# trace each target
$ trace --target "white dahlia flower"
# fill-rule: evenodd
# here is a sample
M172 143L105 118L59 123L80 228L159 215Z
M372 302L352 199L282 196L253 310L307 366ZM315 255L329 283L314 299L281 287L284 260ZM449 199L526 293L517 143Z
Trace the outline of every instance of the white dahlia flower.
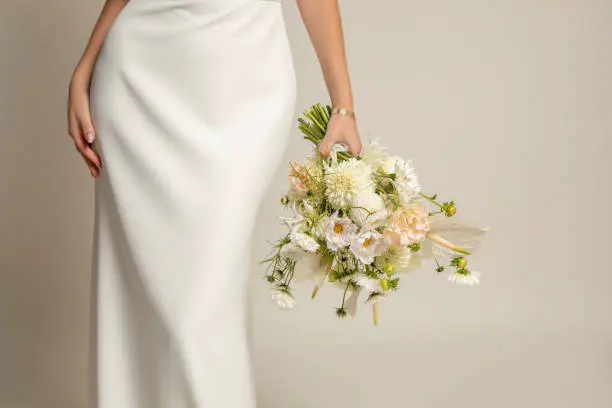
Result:
M361 156L362 160L369 165L372 169L376 169L380 168L384 171L391 174L394 170L394 161L387 153L387 147L380 145L378 138L375 138L366 146L362 149Z
M354 203L354 207L350 209L350 217L359 227L370 226L374 226L387 217L387 211L384 200L379 195L372 191L365 191L358 194Z
M326 228L325 237L328 248L333 251L343 248L349 245L358 227L347 217L339 217L337 213L330 217Z
M373 184L371 178L371 168L363 161L352 158L338 164L337 166L328 167L325 174L326 196L330 204L337 209L342 209L352 206L358 194L365 190L373 191Z

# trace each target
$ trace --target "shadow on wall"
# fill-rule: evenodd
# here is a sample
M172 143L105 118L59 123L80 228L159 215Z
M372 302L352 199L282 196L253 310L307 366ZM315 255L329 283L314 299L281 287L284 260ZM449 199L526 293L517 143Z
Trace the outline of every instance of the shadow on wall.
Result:
M0 164L0 321L0 406L9 408L50 407L86 407L87 334L93 198L93 182L66 132L65 108L68 83L72 68L85 44L97 11L90 3L71 0L48 2L26 0L5 5L0 16L0 46L4 61L0 68L0 133L1 137Z

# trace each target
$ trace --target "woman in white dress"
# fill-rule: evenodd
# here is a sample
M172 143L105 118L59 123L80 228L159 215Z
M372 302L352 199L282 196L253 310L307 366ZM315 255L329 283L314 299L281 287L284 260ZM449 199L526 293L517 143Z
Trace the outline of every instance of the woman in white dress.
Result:
M245 326L246 289L251 233L263 194L280 163L294 119L295 99L295 73L279 0L107 0L85 51L72 76L69 95L69 133L95 180L95 221L92 290L92 408L253 408L255 403ZM326 157L334 143L345 143L354 155L362 150L354 117L352 96L337 0L298 0L299 9L321 65L333 107L345 108L332 118L326 138L318 148Z

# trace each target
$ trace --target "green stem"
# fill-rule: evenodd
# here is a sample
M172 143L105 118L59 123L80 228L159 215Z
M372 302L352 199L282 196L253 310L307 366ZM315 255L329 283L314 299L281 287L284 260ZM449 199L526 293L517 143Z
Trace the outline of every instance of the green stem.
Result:
M349 280L343 294L343 298L341 308L344 309L345 302L347 293L350 286L351 285L350 280Z
M309 120L310 118L312 122L318 126L321 131L325 133L326 132L326 128L316 120L316 119L313 115L309 115Z
M424 198L426 199L435 205L442 209L444 207L436 201L431 197L421 192L419 194Z

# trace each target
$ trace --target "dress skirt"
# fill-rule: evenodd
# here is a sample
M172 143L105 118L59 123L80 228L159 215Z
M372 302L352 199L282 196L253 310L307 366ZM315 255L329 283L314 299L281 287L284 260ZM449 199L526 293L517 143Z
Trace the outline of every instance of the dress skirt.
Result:
M105 164L95 186L95 211L92 289L91 408L251 408L256 406L246 329L247 288L251 237L262 198L282 160L293 119L295 104L295 73L280 2L265 0L130 0L111 27L97 61L91 87L91 111L97 138L95 144Z

